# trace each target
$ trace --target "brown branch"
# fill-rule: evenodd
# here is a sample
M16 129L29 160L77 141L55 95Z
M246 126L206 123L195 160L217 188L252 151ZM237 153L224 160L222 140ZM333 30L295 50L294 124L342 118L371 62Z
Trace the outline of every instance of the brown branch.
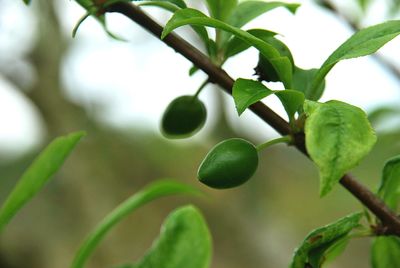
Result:
M211 62L208 57L203 54L197 49L187 42L172 32L165 38L162 41L179 53L185 57L208 75L210 80L221 86L230 95L234 81L224 70L218 67ZM350 175L346 174L339 182L381 220L388 230L387 234L394 234L400 236L400 219L378 198L367 188ZM107 10L109 12L117 12L124 15L140 25L160 39L163 27L161 26L146 14L138 7L134 5L126 3L117 3L110 6ZM252 111L282 135L293 134L288 123L263 103L258 102L250 107ZM295 141L295 146L306 155L304 133L294 133Z

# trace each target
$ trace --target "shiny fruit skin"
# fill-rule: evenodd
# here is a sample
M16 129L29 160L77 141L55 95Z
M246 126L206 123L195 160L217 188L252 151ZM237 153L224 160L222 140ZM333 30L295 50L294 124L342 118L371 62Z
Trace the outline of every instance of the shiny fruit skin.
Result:
M244 139L236 138L232 138L221 142L214 147L207 155L200 165L198 172L198 179L203 183L213 188L222 189L236 187L246 182L256 171L258 164L258 152L254 145Z
M181 96L175 99L170 103L166 109L162 118L161 125L162 134L169 138L183 138L188 137L196 133L204 124L206 120L207 114L205 106L199 99L188 95L184 95L186 96Z

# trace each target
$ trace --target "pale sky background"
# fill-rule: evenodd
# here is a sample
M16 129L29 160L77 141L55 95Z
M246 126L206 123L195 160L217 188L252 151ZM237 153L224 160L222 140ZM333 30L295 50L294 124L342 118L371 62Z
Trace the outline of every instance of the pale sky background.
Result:
M91 115L115 127L137 126L157 132L162 112L171 100L180 95L193 94L201 82L206 78L201 72L190 78L186 73L192 64L138 26L120 15L110 14L108 20L111 31L129 40L129 42L121 42L109 39L95 20L89 19L82 25L66 57L61 76L65 84L66 96L74 101L85 105ZM251 22L245 28L259 27L275 31L281 34L281 38L292 51L296 64L303 68L317 68L343 42L351 35L351 30L339 19L316 6L310 1L296 1L302 4L295 16L283 9L277 9ZM369 57L340 62L327 77L327 87L322 100L339 99L368 110L385 103L399 103L400 91L398 82L388 75ZM46 132L37 111L18 89L0 76L0 151L17 156L28 150L40 145ZM27 74L20 83L27 86L35 80L34 72L28 64L16 59L25 52L34 41L35 31L35 20L32 7L26 7L20 0L3 0L6 11L0 13L0 61L14 63L16 71L24 70ZM239 119L235 111L232 99L227 97L226 101L230 119L237 128L252 135L257 142L278 134L247 110ZM231 76L251 78L257 61L257 51L252 49L228 61L225 68ZM76 22L84 12L74 1L60 0L59 11L65 35L69 37ZM205 129L189 140L203 142L213 125L214 101L215 88L208 86L199 97L206 103L209 116ZM397 38L382 49L381 53L394 61L400 61L399 50L400 38ZM371 9L364 23L368 25L383 21L384 5L375 4ZM165 22L170 15L155 8L145 9L161 22ZM269 97L265 102L284 117L283 108L273 97ZM351 1L335 1L340 5L352 11ZM101 113L95 112L89 108L101 104L104 109ZM187 34L187 31L178 30L182 34Z

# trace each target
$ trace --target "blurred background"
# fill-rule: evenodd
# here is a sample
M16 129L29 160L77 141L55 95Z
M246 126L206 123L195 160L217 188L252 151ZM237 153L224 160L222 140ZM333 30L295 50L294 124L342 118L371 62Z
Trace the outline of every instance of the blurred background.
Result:
M276 132L247 111L238 119L232 100L215 86L209 85L199 96L207 105L208 117L205 128L192 138L185 140L167 140L160 135L159 124L163 111L170 101L180 95L193 94L206 76L200 72L189 78L189 62L135 24L118 14L107 15L109 30L129 41L123 42L110 39L95 20L89 18L80 28L75 39L71 37L72 28L85 11L73 1L57 0L32 0L32 6L25 6L22 1L0 0L0 203L4 199L35 155L53 138L76 130L86 130L88 134L47 187L17 215L0 238L0 268L60 268L69 266L76 250L84 237L104 215L126 198L150 182L162 178L172 178L195 186L208 193L207 198L171 197L154 202L138 210L109 234L91 259L88 267L110 267L140 258L158 234L161 223L170 211L180 205L192 203L199 207L205 216L213 236L213 268L235 268L288 267L294 249L310 230L363 208L350 194L340 187L321 200L318 196L318 173L312 163L293 148L279 145L262 152L258 172L249 182L238 188L223 191L210 189L197 182L196 175L198 165L210 148L221 140L232 137L243 137L257 144L277 136ZM400 153L399 103L400 97L400 38L396 38L374 56L341 62L328 76L326 90L322 100L339 99L361 107L368 112L379 138L373 152L352 172L372 189L377 189L384 160ZM295 16L282 9L275 9L252 22L244 28L258 27L276 31L292 51L297 65L303 68L316 68L344 41L357 29L399 17L399 0L358 0L322 1L296 1L302 4ZM370 239L360 239L351 242L347 250L330 267L368 267ZM252 77L257 60L257 52L251 49L227 62L226 69L232 77ZM145 9L162 24L170 17L169 13L150 7ZM201 49L199 42L188 27L177 31ZM283 108L271 97L265 102L284 117ZM205 9L202 1L187 1L190 6Z

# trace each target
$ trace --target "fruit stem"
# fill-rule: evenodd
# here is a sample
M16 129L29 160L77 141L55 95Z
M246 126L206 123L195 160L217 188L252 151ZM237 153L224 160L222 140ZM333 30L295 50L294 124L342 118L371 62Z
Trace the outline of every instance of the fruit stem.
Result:
M198 96L204 87L209 83L209 79L208 79L204 81L200 86L196 92L193 96L193 100L194 99L198 98Z
M271 140L268 141L257 146L256 147L257 151L260 152L262 150L275 144L282 143L291 143L292 141L292 137L289 135L285 135L287 136L282 136L282 137Z

